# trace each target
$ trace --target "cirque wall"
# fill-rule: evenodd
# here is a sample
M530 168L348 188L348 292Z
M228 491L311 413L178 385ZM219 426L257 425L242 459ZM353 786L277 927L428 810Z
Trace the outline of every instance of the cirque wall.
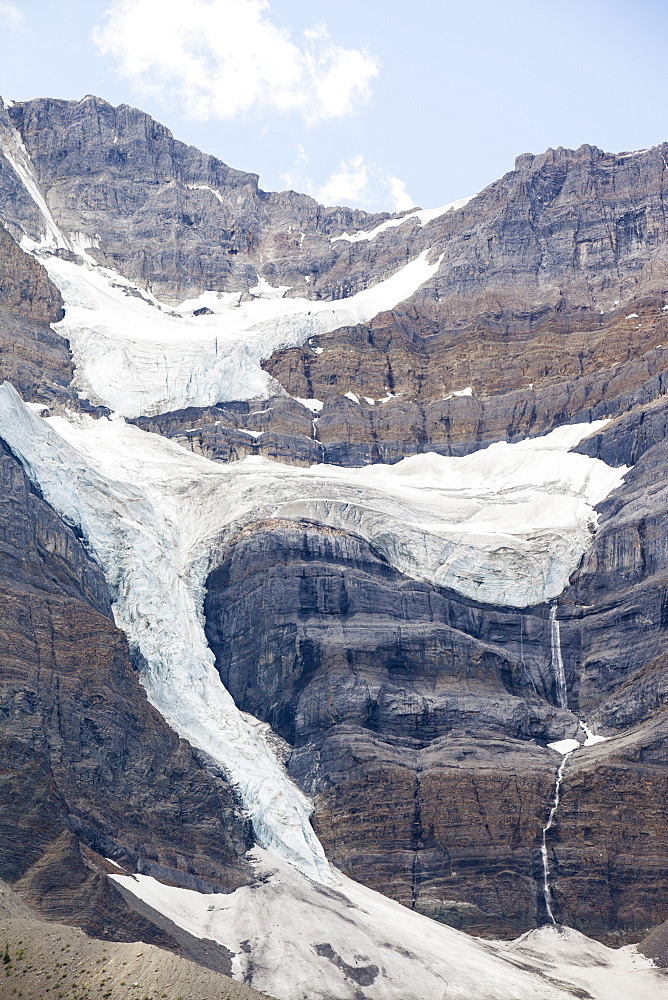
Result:
M517 550L534 547L549 556L527 573L534 584L521 599L476 592L492 562L479 563L476 589L459 584L469 570L436 577L383 543L382 532L323 504L335 475L314 507L312 481L300 480L280 511L269 504L230 520L211 554L204 609L207 638L221 676L240 709L272 724L290 775L315 802L314 826L330 860L352 876L439 921L487 935L512 936L545 920L540 844L560 759L546 743L581 734L579 719L609 739L568 757L558 814L547 841L557 919L614 944L635 939L667 917L666 853L664 441L666 294L665 147L616 157L590 147L519 157L515 170L456 208L394 220L321 205L296 193L265 194L256 180L175 141L164 128L136 110L89 98L81 102L36 101L3 109L0 181L2 274L2 371L26 401L89 411L93 420L117 409L139 426L224 465L269 458L297 470L319 462L350 469L433 453L460 458L490 444L547 433L563 423L613 418L574 448L621 472L591 504L602 502L595 536L586 517L578 523L584 541L554 584L549 546L529 506L512 510L512 478L487 498L521 521ZM247 878L242 857L250 835L219 775L216 794L228 796L219 833L194 831L186 847L161 841L151 820L151 861L184 875L234 887ZM150 363L160 375L160 392L139 400L101 391L94 360L103 341L126 359L151 347ZM47 841L36 841L36 862L65 828L98 854L111 835L119 861L147 865L127 819L78 821L68 802ZM26 682L21 651L7 704L39 704L41 730L54 715L41 682ZM123 680L124 699L153 720L134 724L151 755L163 722ZM170 379L183 344L196 344L205 389L193 396L189 374ZM550 600L557 597L568 708L563 708L555 681ZM495 536L493 565L510 529L477 506L457 517ZM566 545L563 490L546 477L539 505L553 499L557 549ZM430 481L404 546L410 550L443 482ZM20 511L45 502L25 483L6 518L10 535ZM213 780L193 758L203 825ZM61 575L86 558L76 537L68 535ZM139 346L122 332L145 313L154 319ZM397 274L416 261L423 270L396 291ZM237 373L215 361L232 347ZM226 859L206 860L221 835ZM61 320L75 357L50 324ZM341 504L360 503L361 493L341 493ZM514 580L515 554L500 573ZM21 574L5 561L13 589ZM86 347L94 313L97 339Z

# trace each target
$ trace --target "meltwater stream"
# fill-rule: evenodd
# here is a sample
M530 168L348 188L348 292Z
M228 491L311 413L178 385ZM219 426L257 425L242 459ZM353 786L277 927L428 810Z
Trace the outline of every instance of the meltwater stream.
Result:
M547 834L552 826L559 806L561 785L570 753L566 753L558 768L556 777L554 797L546 825L542 830L541 853L543 872L543 893L547 914L551 923L556 924L552 908L553 899L549 881L549 866L547 850Z

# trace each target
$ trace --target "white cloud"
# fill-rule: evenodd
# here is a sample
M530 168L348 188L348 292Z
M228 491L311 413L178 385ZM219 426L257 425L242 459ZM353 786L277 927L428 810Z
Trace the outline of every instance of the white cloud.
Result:
M359 154L347 160L341 160L338 171L333 172L327 180L315 190L314 197L323 204L332 205L353 203L357 204L363 201L369 192L370 171L363 155Z
M388 179L394 206L396 211L405 211L415 206L415 202L407 191L405 182L394 176L389 176Z
M294 42L289 31L276 25L267 17L268 0L115 0L105 13L105 22L92 33L100 52L117 60L120 73L140 91L180 105L197 119L230 119L254 107L301 114L309 124L349 114L370 96L370 83L379 73L379 61L365 50L344 48L332 42L324 24L305 31L301 45Z
M314 183L308 173L308 157L303 147L299 147L297 160L294 168L282 176L283 181L289 186L309 194L325 206L342 205L375 211L388 210L399 212L415 207L415 202L407 192L405 183L373 161L367 161L362 153L341 161L338 168L321 184Z
M8 0L0 0L0 23L13 30L22 30L25 25L25 19L24 14L18 6Z

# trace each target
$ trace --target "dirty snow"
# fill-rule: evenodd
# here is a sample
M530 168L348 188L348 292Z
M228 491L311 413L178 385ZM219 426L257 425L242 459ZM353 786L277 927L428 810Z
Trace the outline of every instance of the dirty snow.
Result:
M619 1000L633 997L654 1000L664 997L668 980L632 948L614 952L576 932L551 926L524 936L515 942L492 942L479 940L425 917L334 871L335 884L324 888L311 883L285 864L257 849L251 853L258 881L229 894L204 894L168 886L146 876L109 876L193 935L217 941L234 953L232 976L283 1000L358 1000L436 1000L573 1000L572 987L590 989L593 1000ZM629 992L613 992L623 982Z
M391 229L401 226L406 222L413 219L417 219L420 225L423 226L449 212L453 212L462 208L472 200L474 195L451 202L437 209L421 209L407 214L399 218L393 218L385 221L369 231L359 231L352 234L345 233L331 238L331 242L343 241L354 243L374 240L378 235Z

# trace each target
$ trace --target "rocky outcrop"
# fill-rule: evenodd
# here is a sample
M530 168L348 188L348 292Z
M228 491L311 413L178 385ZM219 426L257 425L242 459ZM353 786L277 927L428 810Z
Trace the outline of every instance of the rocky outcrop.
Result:
M287 396L277 396L267 400L231 402L205 408L190 408L149 417L136 418L133 422L143 429L171 438L186 448L213 460L225 462L237 461L249 456L258 456L296 465L307 466L323 461L323 451L315 437L314 414L297 400Z
M520 635L517 618L507 612L472 606L447 593L402 577L359 539L331 529L269 521L244 530L227 559L210 578L205 610L209 637L224 682L242 708L268 721L293 747L289 770L316 801L315 826L332 860L356 878L436 918L483 934L508 935L534 925L540 908L537 843L554 780L555 754L542 748L548 740L577 734L577 722L550 703L549 624L545 617L527 618Z
M168 129L138 110L124 105L114 108L105 101L90 96L81 101L40 100L9 106L8 114L28 150L48 206L66 238L77 233L92 255L171 302L178 302L206 289L245 290L257 283L258 269L273 284L290 284L308 290L304 275L315 280L322 265L317 258L335 259L328 236L333 232L374 224L385 218L343 208L325 210L311 198L291 192L272 194L259 190L257 175L239 171L174 139ZM26 223L31 236L39 240L43 226L33 212ZM8 213L14 226L24 213L22 209ZM314 263L303 263L314 254Z
M548 840L555 914L559 921L615 946L641 939L649 929L665 920L668 913L668 881L665 870L668 812L668 713L662 712L644 724L578 754L570 760L563 783L556 827Z
M72 379L73 369L68 342L52 330L50 325L63 317L63 299L39 263L19 248L6 230L0 226L0 381L9 380L27 400L49 404L68 401L73 394L67 390Z
M668 968L668 921L667 921L655 928L642 940L638 946L638 950L647 957L653 960L656 965L661 968Z
M381 279L427 248L442 259L439 271L410 301L367 326L337 331L330 350L301 362L270 362L271 368L303 383L293 395L306 395L304 383L331 386L333 382L372 397L383 396L388 386L414 397L434 398L470 385L481 395L567 380L623 362L661 341L654 305L663 306L668 277L663 252L667 236L663 208L666 146L633 154L609 154L590 146L519 157L513 170L457 211L449 211L423 227L415 217L374 237L353 242L335 238L345 231L371 230L386 217L322 206L295 192L269 193L259 190L256 175L241 172L174 140L168 130L139 111L89 97L79 102L40 100L10 106L5 114L24 142L49 209L64 234L88 234L89 253L173 302L209 289L244 290L256 285L258 277L306 298L342 298ZM0 193L7 217L18 232L20 216L35 237L34 210L21 203L5 163L6 184Z

